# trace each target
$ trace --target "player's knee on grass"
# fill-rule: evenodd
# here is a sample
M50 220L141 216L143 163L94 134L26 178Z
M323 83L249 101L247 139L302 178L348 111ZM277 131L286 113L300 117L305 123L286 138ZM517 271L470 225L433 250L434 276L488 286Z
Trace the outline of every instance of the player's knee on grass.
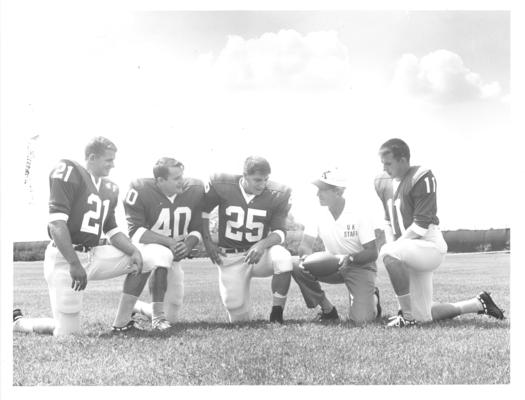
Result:
M373 321L374 321L377 315L377 309L374 298L373 297L360 301L354 301L350 308L349 315L349 319L353 322L358 325Z
M228 310L229 320L231 323L238 322L249 321L250 319L250 314L249 310L245 307L244 307L234 310Z
M139 247L143 260L143 272L149 272L153 270L157 267L163 267L168 268L172 265L173 261L173 254L170 249L164 246L157 244L147 244Z
M293 269L293 262L292 257L289 251L284 248L284 246L276 245L271 247L268 251L269 251L269 255L273 266L274 274L278 274L286 272L291 272Z
M75 334L80 332L80 313L66 313L58 311L55 314L55 328L53 334L55 336L63 336L68 335Z

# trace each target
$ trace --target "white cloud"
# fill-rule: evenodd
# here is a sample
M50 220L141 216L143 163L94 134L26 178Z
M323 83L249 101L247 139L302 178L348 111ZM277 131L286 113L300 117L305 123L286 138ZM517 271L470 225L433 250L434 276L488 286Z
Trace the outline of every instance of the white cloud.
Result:
M414 54L404 54L398 61L392 85L395 90L418 98L424 98L432 102L443 103L450 103L481 99L498 98L501 94L501 87L497 81L487 84L483 82L480 75L468 69L459 55L447 50L442 49L430 53L419 59Z
M293 30L282 30L277 33L266 33L255 39L245 39L239 36L230 36L225 47L218 56L215 65L217 74L228 87L233 88L256 89L270 89L274 88L291 89L335 89L347 87L349 75L349 63L347 49L340 41L335 31L312 32L304 36Z

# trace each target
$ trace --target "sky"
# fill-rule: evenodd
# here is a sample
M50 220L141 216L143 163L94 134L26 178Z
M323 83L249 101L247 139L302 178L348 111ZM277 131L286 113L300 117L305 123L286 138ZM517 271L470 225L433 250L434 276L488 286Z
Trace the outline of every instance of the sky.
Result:
M120 187L123 196L131 179L150 176L153 163L162 156L172 156L186 164L186 175L206 180L213 172L241 173L245 157L258 154L271 161L272 179L293 187L293 215L300 223L318 203L311 182L324 170L337 167L348 177L347 199L363 208L380 227L383 216L381 205L373 189L373 178L382 172L377 152L382 143L392 137L404 138L412 150L412 164L431 168L438 181L438 213L442 229L482 229L511 227L512 210L509 206L512 158L508 156L512 137L510 113L510 11L321 10L317 11L185 11L109 9L105 12L75 8L59 13L49 7L12 8L10 18L5 20L3 73L4 117L1 143L10 149L1 161L11 169L8 195L2 190L3 203L25 216L25 224L13 224L12 235L15 241L45 239L49 172L61 157L83 161L83 148L91 137L102 134L118 144L116 166L110 176ZM32 157L29 179L24 175L27 155ZM123 222L123 210L120 206L116 213Z

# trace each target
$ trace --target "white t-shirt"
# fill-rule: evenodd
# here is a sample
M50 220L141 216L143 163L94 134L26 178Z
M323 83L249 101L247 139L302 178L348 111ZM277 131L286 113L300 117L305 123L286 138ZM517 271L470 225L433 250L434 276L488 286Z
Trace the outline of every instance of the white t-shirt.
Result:
M375 239L373 220L361 208L358 213L346 202L345 207L336 221L327 206L321 206L317 208L315 213L313 213L311 221L305 224L305 229L304 234L315 238L320 237L324 244L326 251L338 255L355 254L363 250L363 245Z

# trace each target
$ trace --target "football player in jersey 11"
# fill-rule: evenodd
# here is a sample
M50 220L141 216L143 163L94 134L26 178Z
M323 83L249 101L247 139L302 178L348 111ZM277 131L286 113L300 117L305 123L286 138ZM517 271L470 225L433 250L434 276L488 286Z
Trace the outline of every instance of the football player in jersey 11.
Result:
M408 145L400 139L390 139L380 147L379 154L385 172L375 180L376 191L383 204L386 222L385 231L386 243L380 251L380 257L384 262L399 303L399 311L396 317L391 318L388 326L401 327L437 320L452 318L462 314L471 313L485 314L498 319L504 319L503 312L494 302L489 293L483 291L473 298L455 303L433 303L433 271L439 267L447 251L447 247L439 227L439 220L437 216L437 181L431 170L421 166L410 166L410 151Z
M372 220L363 208L358 206L355 200L347 201L344 196L347 181L336 168L325 172L313 183L318 189L317 194L321 207L312 212L310 219L305 221L304 235L298 250L299 256L302 258L313 253L313 248L316 238L320 237L328 254L327 260L335 259L334 269L321 259L320 264L316 271L309 270L306 264L309 259L323 257L322 251L304 259L305 265L299 261L295 262L292 276L299 286L308 308L321 307L320 321L339 320L338 313L321 288L319 281L332 284L344 283L347 287L350 295L349 319L355 324L369 322L381 316L381 308L379 302L379 293L375 285L377 274L376 260L378 256L375 239L375 233Z
M44 263L44 274L48 285L53 318L24 318L19 309L14 309L14 331L46 333L51 333L58 336L80 332L80 315L84 290L89 280L101 280L113 278L124 274L148 272L159 266L170 266L173 258L171 251L159 245L135 246L124 233L118 229L115 219L115 210L118 200L118 187L106 177L114 166L114 161L117 149L113 142L103 137L95 137L85 148L86 168L76 162L67 159L61 160L51 172L49 179L50 185L49 216L48 232L52 240L46 249ZM103 232L112 245L100 245L100 237ZM132 320L120 329L129 330L135 328Z
M230 322L250 320L250 280L254 277L272 277L271 286L273 297L273 305L270 317L271 322L283 323L283 311L291 278L292 264L291 254L282 246L285 239L286 219L290 206L289 202L291 191L288 187L269 180L271 169L267 159L252 156L245 159L243 175L219 174L212 176L206 190L203 211L203 241L212 262L218 265L220 295L227 310ZM212 240L209 228L209 213L218 205L218 248Z
M183 301L184 289L183 279L184 275L180 261L187 257L201 239L201 204L204 193L204 187L201 181L184 177L184 165L173 158L163 157L157 161L153 168L153 178L138 179L132 182L124 201L124 205L131 239L133 243L157 243L171 250L174 261L169 268L156 268L150 279L150 290L152 297L152 303L147 303L137 300L146 282L147 274L129 277L129 285L124 287L116 323L129 320L133 310L151 318L153 330L167 330L177 319Z

